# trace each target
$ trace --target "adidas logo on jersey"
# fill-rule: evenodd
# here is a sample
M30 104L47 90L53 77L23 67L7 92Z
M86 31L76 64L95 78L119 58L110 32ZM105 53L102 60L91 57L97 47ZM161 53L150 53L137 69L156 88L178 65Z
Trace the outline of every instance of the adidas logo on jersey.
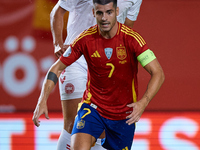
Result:
M99 57L100 58L101 57L99 53L97 52L99 51L95 51L91 56L92 57Z

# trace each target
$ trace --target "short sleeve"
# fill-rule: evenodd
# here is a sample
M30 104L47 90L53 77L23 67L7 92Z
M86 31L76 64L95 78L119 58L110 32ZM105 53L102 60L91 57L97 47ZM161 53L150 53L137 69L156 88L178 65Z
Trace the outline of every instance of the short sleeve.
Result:
M73 11L77 4L80 0L59 0L58 2L60 7L61 7L66 10L70 12L71 11Z
M80 50L81 49L76 43L76 46L72 47L71 44L68 48L63 54L60 58L61 62L62 62L67 66L71 65L71 64L77 60L77 59L81 57L82 53Z
M127 13L127 18L133 21L136 21L137 19L137 17L139 13L142 2L142 0L133 0L133 3L132 8L131 6Z

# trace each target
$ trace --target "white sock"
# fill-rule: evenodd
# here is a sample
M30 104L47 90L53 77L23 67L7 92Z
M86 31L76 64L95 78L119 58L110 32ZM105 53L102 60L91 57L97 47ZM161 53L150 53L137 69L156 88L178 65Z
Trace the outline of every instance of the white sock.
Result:
M107 150L105 149L101 146L101 139L98 138L95 144L96 145L92 147L91 150Z
M70 132L69 134L65 129L63 129L58 140L57 146L57 150L70 150L71 136Z
M70 150L71 134L69 133L64 129L63 129L58 140L57 146L57 150ZM97 143L96 141L95 146L92 147L91 150L107 150L105 149L101 146L101 139L97 139Z

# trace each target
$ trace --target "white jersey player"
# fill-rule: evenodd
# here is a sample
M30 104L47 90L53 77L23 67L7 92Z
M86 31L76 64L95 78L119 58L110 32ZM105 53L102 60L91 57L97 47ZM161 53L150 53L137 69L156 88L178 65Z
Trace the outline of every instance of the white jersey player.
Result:
M64 45L70 45L76 37L77 36L83 31L91 26L95 25L96 21L94 17L92 12L93 4L92 0L59 0L58 2L59 6L66 10L67 11L69 11L69 15L67 27L67 37L65 41ZM61 100L71 99L82 98L83 93L85 89L87 76L87 65L85 60L83 56L82 57L64 71L61 76L59 82L59 84ZM117 18L117 19L120 23L124 23L132 28L133 26L134 21L137 19L142 1L143 0L118 0L119 14ZM83 84L83 80L82 76L85 80L84 84ZM77 80L79 77L81 81ZM59 47L61 46L56 46Z
M53 41L55 49L55 55L58 57L62 55L66 49L79 34L86 29L96 24L96 21L94 17L92 12L93 4L92 0L59 0L53 9L51 13L51 26L53 38ZM64 122L64 128L60 136L58 143L57 150L66 150L70 149L70 143L71 135L70 135L73 125L75 116L77 113L77 109L78 103L82 100L83 93L86 87L87 77L87 65L85 60L83 56L74 63L66 68L62 73L59 79L59 85L60 95L62 107ZM118 0L119 14L117 18L118 21L132 28L135 20L137 19L142 1L143 0ZM64 43L62 39L63 19L64 14L68 11L69 13L67 28L67 37ZM100 146L100 140L98 139L96 145L91 149L96 150L103 150L104 148ZM46 107L41 105L41 108L37 107L37 108L40 113L37 119L38 119L40 115L44 113L42 107Z

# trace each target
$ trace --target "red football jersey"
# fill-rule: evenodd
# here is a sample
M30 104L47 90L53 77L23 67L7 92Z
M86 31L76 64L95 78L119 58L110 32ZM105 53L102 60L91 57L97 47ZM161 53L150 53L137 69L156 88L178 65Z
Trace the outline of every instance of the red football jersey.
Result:
M138 64L137 57L146 50L148 49L146 43L139 33L122 24L118 23L118 29L117 33L114 37L110 39L106 39L102 37L100 33L97 25L90 28L82 33L75 39L71 45L71 51L68 55L64 54L60 59L64 64L68 66L77 59L83 54L87 62L88 66L88 80L86 89L83 96L83 102L90 104L97 109L101 116L113 120L117 120L126 119L126 116L132 112L132 108L127 107L126 105L137 101L138 88L137 81Z

